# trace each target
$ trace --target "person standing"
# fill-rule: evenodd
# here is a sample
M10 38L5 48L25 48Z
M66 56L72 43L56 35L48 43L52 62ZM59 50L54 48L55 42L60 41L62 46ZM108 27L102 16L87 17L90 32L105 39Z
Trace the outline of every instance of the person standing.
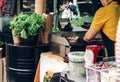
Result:
M114 47L114 45L116 37L116 31L118 23L118 22L120 15L120 0L100 0L100 1L103 6L104 7L99 8L96 12L90 27L86 33L83 38L84 41L89 41L94 38L97 33L100 32L101 32L102 38L103 38L104 46L106 47L108 54L109 58L110 56L114 56L115 55L114 50L115 52Z

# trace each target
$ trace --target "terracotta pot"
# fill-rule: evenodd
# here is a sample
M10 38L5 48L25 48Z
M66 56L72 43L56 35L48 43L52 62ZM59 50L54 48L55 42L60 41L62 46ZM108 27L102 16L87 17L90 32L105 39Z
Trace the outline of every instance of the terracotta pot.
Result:
M13 35L14 31L15 30L12 30L12 34L14 46L15 45L28 46L35 46L37 44L38 36L39 35L28 37L28 39L24 39L20 37L16 37Z
M12 32L13 41L14 45L20 45L21 41L21 38L19 37L15 37L14 34L14 30L11 30Z

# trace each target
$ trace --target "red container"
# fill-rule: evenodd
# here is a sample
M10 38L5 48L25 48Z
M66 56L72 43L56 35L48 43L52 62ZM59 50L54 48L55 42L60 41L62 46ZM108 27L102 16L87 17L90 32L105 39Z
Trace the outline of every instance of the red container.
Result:
M94 62L92 63L96 63L96 59L98 55L99 50L105 47L102 45L88 45L87 47L86 45L86 50L91 50L94 54Z

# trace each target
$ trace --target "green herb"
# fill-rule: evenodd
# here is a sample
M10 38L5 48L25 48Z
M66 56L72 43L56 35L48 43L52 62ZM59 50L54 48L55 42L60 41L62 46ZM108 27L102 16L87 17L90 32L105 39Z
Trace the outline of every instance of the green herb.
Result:
M49 78L45 76L43 79L43 82L50 82Z
M84 53L75 53L72 55L79 56L84 56Z
M84 24L82 20L79 18L72 18L70 21L71 24L78 26L82 26Z
M38 31L41 27L41 29L45 29L45 17L42 15L38 14L34 12L35 13L29 14L25 14L21 13L17 16L15 17L13 21L10 22L10 27L8 28L13 29L14 29L14 36L19 37L26 39L30 36L36 36L38 33Z
M60 29L57 27L52 27L52 32L60 32Z
M85 77L86 75L86 71L85 67L80 67L79 72L81 75Z

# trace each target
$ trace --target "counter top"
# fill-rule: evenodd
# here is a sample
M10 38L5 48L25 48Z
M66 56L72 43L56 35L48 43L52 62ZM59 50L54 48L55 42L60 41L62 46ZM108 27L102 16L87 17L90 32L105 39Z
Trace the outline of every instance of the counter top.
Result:
M53 73L58 72L62 72L68 65L69 64L65 63L63 57L60 56L56 54L54 54L50 52L43 52L45 53L41 53L41 57L39 61L38 66L37 68L35 77L34 82L43 82L43 78L46 72L48 71L52 71Z

